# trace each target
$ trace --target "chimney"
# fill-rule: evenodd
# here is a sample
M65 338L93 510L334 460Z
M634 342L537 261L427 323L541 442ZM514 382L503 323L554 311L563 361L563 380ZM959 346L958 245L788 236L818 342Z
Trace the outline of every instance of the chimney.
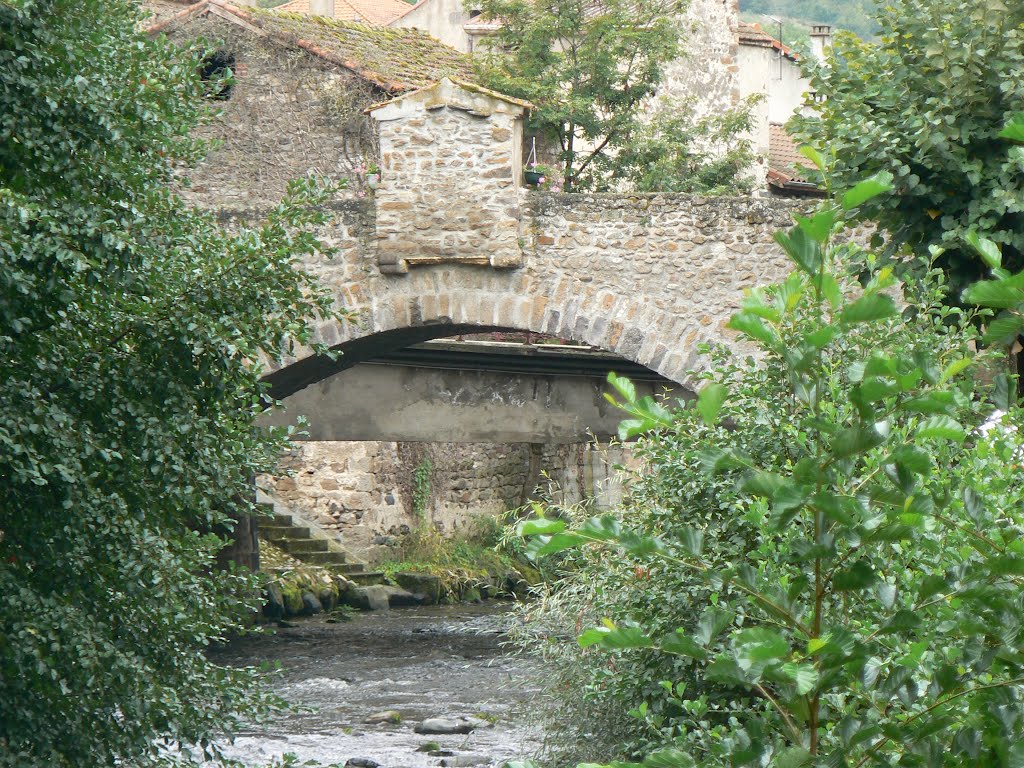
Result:
M825 63L826 49L831 47L832 41L831 25L812 25L810 34L811 49L814 56L819 63Z
M310 0L309 3L310 14L320 16L331 18L335 18L334 0Z

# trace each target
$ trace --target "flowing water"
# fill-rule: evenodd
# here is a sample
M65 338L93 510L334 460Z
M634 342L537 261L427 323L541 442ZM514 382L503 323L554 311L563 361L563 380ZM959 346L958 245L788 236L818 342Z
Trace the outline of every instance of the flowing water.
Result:
M282 715L260 731L244 732L226 752L248 765L262 766L286 753L325 764L343 763L352 758L367 758L386 768L426 768L496 764L533 754L540 745L541 734L530 718L530 705L539 693L536 677L526 660L507 653L503 645L511 617L506 603L404 609L356 615L352 621L331 623L322 618L307 619L294 627L273 629L273 633L241 639L215 654L218 663L246 665L280 662L284 673L274 686L277 693L293 704L313 710ZM457 718L461 716L480 717L486 725L464 735L420 735L413 728L427 717ZM369 715L395 709L402 715L399 723L367 724ZM433 740L449 755L431 755L419 749Z

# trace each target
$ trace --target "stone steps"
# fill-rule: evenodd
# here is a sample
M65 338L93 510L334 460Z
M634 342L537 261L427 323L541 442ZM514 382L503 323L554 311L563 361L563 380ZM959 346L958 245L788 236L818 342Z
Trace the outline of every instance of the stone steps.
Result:
M307 527L295 527L273 526L264 525L260 527L260 531L267 540L273 542L290 538L301 539L310 537L310 529Z
M295 537L288 535L277 540L284 550L291 554L296 555L302 553L324 552L325 553L329 551L329 544L327 540L323 539Z
M273 501L260 501L257 505L264 511L274 515L259 522L259 535L265 540L279 547L298 560L309 565L324 568L361 585L380 584L384 578L384 573L369 570L367 564L356 559L344 549L341 543L327 532L316 529L291 511L283 511L283 507Z

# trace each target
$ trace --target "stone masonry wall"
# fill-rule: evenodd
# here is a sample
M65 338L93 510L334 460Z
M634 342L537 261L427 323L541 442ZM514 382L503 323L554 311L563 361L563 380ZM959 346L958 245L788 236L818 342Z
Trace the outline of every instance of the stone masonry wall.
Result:
M341 304L357 313L355 321L323 321L315 331L315 340L344 350L349 342L383 332L425 328L433 338L449 335L445 326L490 326L546 333L614 352L684 385L690 384L689 371L702 366L698 343L737 345L736 334L725 325L739 305L744 289L783 278L791 266L773 238L774 231L791 225L793 212L805 212L807 202L748 198L705 198L683 195L552 194L523 192L524 265L518 270L494 270L479 265L443 264L399 274L381 274L369 239L357 244L348 239L349 231L372 232L372 220L362 208L346 213L345 228L333 224L322 232L323 239L345 251L331 260L314 258L305 265L334 290ZM301 347L277 369L294 365L311 354ZM358 363L358 351L345 359Z
M737 33L739 10L737 0L690 0L682 21L682 54L664 68L662 85L659 89L659 100L677 100L691 105L699 117L721 112L725 108L737 106L740 100Z
M211 17L186 23L173 33L172 39L186 41L202 36L212 41L210 49L226 51L235 57L235 86L226 100L213 102L222 114L195 132L200 138L217 141L219 145L190 175L193 184L185 194L200 206L215 209L266 208L279 202L290 180L312 175L336 182L354 176L353 169L376 151L374 130L360 110L383 97L363 80L341 74L337 68L306 52L270 45L232 23Z
M370 113L378 122L383 177L376 195L379 262L383 271L404 272L410 265L452 262L510 267L521 263L519 197L517 193L521 128L517 117L522 108L444 80L428 92L415 92ZM452 100L442 99L447 92L455 94Z
M617 484L613 464L628 460L622 449L581 445L480 444L310 441L297 444L281 466L293 476L264 477L258 482L284 503L325 529L337 532L342 543L355 553L373 562L395 553L405 535L424 518L445 534L471 534L478 518L498 517L538 496L568 505L595 499L605 508L621 500L621 487ZM428 480L418 491L416 480L418 472Z

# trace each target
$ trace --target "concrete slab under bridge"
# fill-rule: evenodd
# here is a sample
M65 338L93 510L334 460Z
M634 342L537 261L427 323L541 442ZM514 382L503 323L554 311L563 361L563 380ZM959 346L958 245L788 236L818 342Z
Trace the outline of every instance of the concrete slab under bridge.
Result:
M389 441L467 443L530 443L567 444L614 437L624 414L609 403L604 394L611 390L606 380L610 371L630 377L640 394L689 399L693 392L647 368L610 353L581 346L462 341L430 341L374 357L313 384L283 399L285 409L266 420L275 425L293 424L300 415L310 422L303 439L321 441Z

